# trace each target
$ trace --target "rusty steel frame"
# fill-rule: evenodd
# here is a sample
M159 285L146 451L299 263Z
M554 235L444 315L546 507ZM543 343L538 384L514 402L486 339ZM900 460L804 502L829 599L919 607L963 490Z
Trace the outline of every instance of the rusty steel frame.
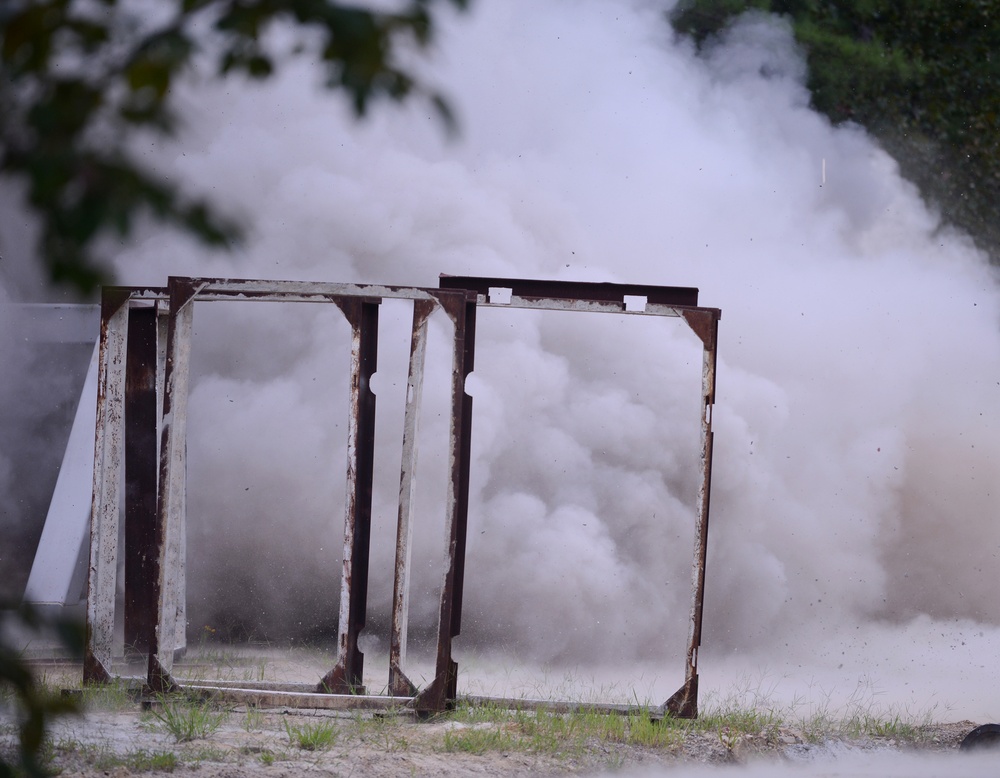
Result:
M540 309L559 311L583 311L636 315L677 317L683 319L703 344L701 407L700 470L692 569L692 587L689 630L684 683L663 705L659 712L685 718L696 718L698 714L698 654L701 644L709 518L713 448L712 411L715 403L719 309L698 306L698 290L694 288L620 284L536 280L442 275L438 284L443 288L471 290L476 294L475 305L483 307ZM463 467L466 473L465 483L468 487L469 452L472 427L471 397L466 404L468 417L463 425ZM472 351L475 336L474 325L467 327ZM460 624L455 622L453 636L458 634ZM471 355L467 360L467 367L471 370Z
M464 386L474 366L476 306L602 312L682 318L703 343L701 442L701 467L692 571L692 597L685 683L653 716L696 717L711 478L716 357L719 309L698 307L696 288L442 276L439 290L397 286L185 278L169 278L168 288L107 287L102 295L100 359L84 679L88 683L111 681L122 460L126 461L126 640L148 655L145 688L155 692L184 688L199 694L246 695L246 699L307 707L408 706L420 714L444 710L457 700L457 666L452 657L452 641L461 631L471 456L472 400ZM267 684L267 688L232 689L223 684L179 684L172 676L175 649L183 644L185 624L185 433L193 307L194 301L237 300L334 303L352 326L351 381L344 547L336 666L315 685ZM429 317L441 308L454 326L446 519L448 526L445 573L440 598L435 678L419 692L405 673L416 442ZM363 657L357 642L366 617L372 492L375 398L368 385L377 365L378 304L385 298L413 301L413 317L402 445L387 696L367 696L362 683ZM509 290L509 300L491 300L493 289ZM629 706L587 706L612 712L632 711ZM153 306L155 328L141 310ZM555 709L556 703L535 701L533 707ZM641 298L641 309L634 309L628 298Z
M454 689L454 673L436 679L420 694L404 672L409 588L409 550L418 409L421 397L429 316L440 308L453 323L455 343L451 383L453 415L450 431L450 463L446 507L451 539L458 533L459 496L468 494L460 464L463 414L468 293L431 288L277 281L171 278L166 289L109 287L103 292L90 577L88 589L88 628L84 673L87 684L111 680L122 452L128 462L130 443L145 459L158 458L151 546L144 546L152 563L143 571L148 591L126 577L126 615L133 610L140 634L133 647L149 654L145 684L153 693L181 688L172 675L176 638L184 632L185 437L193 304L196 300L241 300L334 303L352 326L351 381L343 569L338 626L338 658L335 667L308 691L328 696L347 695L359 701L367 700L362 683L363 655L357 644L366 616L374 447L375 397L368 385L377 365L378 306L382 299L410 299L414 306L403 438L390 661L391 690L402 689L416 711L441 710L446 700L435 689ZM143 325L132 310L139 304L166 310L166 330L155 340L160 359L150 357L149 332L135 334ZM441 614L452 613L456 571L461 571L460 548L449 541L442 594ZM140 484L141 467L126 489L126 521L149 502L149 481ZM159 431L158 455L148 436L149 389L159 382L162 405L155 417ZM133 407L132 418L146 421L126 426L124 416ZM449 638L444 649L449 661L439 665L451 669ZM126 342L143 343L128 354ZM160 366L150 378L149 365Z
M156 436L160 413L158 405L162 392L164 322L166 290L158 287L140 288L105 287L102 292L99 351L97 413L87 595L87 634L84 659L84 682L99 682L111 680L115 621L115 607L122 478L125 483L125 641L141 649L153 624L151 617L151 573L156 493ZM126 420L131 433L126 436Z

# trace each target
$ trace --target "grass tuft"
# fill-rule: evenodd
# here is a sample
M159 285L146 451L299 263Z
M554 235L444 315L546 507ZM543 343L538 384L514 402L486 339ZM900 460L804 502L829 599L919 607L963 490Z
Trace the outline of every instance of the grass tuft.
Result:
M122 768L132 773L147 772L171 772L183 764L174 753L167 751L150 751L143 749L132 750L123 754L115 752L107 745L97 745L82 743L76 740L65 739L53 744L51 757L55 760L62 756L74 756L96 771L106 774Z
M102 684L86 685L76 693L83 709L89 711L121 712L136 708L138 697L138 689L130 685L128 681L121 679L116 679L110 682Z
M121 759L120 766L127 768L130 772L172 772L181 765L175 753L163 751L147 751L142 749L129 752ZM115 765L102 766L96 763L95 768L103 771L108 770Z
M444 734L443 749L449 752L459 751L477 754L493 751L543 753L562 758L578 757L597 747L605 748L609 745L632 745L669 750L677 750L683 741L684 731L669 720L653 721L647 712L628 715L584 710L569 714L540 711L509 711L489 706L483 706L478 709L460 709L455 717L455 727Z
M492 728L486 729L474 727L445 732L443 739L443 749L449 753L459 752L479 755L489 752L509 752L523 750L521 741L511 733L501 728Z
M387 753L410 750L410 743L400 732L404 719L398 710L389 710L388 712L369 715L358 713L353 718L353 735L363 742L372 742L378 745Z
M255 706L247 706L243 723L244 729L248 732L263 729L265 724L265 714L261 709Z
M332 723L328 721L298 725L292 724L286 720L284 726L289 740L289 744L308 751L324 750L333 746L338 738L339 731Z
M185 698L172 698L162 695L158 697L157 706L149 711L158 723L158 727L170 733L178 743L208 738L223 724L227 716L226 711L215 711L208 703L191 701Z

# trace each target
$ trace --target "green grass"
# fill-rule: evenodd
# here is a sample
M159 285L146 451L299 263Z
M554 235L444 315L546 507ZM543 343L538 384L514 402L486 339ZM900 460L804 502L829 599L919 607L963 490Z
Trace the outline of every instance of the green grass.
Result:
M871 678L863 676L846 699L835 705L831 695L816 687L810 697L819 700L807 703L801 698L781 705L774 701L776 683L767 684L765 675L755 678L744 677L724 698L708 694L703 702L701 717L686 726L698 731L716 731L727 748L743 737L759 738L772 743L785 731L808 742L818 742L831 738L868 738L891 739L907 742L920 742L921 727L933 721L934 707L920 714L891 705L887 706L880 700L881 692Z
M259 755L259 759L261 763L268 766L273 764L276 760L276 756L272 751L268 750L262 750Z
M491 751L510 752L522 750L522 742L512 734L502 729L473 729L449 731L444 734L443 743L443 750L449 753L459 752L480 755Z
M615 763L621 747L637 747L677 753L692 733L711 736L729 753L746 744L752 749L779 748L790 738L809 741L830 738L877 738L916 743L921 738L921 725L932 721L929 712L921 717L881 704L878 690L864 677L847 700L834 707L829 696L819 705L798 700L777 702L777 683L763 674L758 677L745 677L723 696L709 693L703 696L699 719L691 720L668 717L655 722L637 701L636 713L625 715L584 709L567 715L544 711L510 710L496 703L477 705L462 702L447 717L455 724L443 735L440 748L449 752L529 752L569 758L600 752L609 754L609 766Z
M686 724L688 728L698 731L724 731L735 734L761 736L769 739L777 736L780 728L786 724L786 711L775 707L748 708L730 705L720 708L711 708L698 718Z
M442 746L445 751L480 754L493 751L526 752L551 755L561 758L579 757L596 747L612 745L635 746L668 750L678 749L683 740L685 730L671 720L653 721L645 711L628 715L589 710L566 714L543 711L509 711L493 706L468 706L453 716L457 726L444 734Z
M227 762L228 752L220 748L209 745L203 745L191 751L184 753L188 759L196 763L205 762Z
M326 721L298 725L292 724L286 720L284 725L290 745L309 751L324 750L333 746L338 738L339 732L332 722Z
M81 706L86 711L94 711L117 712L126 711L137 706L139 690L123 679L116 679L109 683L84 686L78 693Z
M182 765L181 760L173 752L141 749L130 750L123 754L115 752L107 745L84 744L74 739L64 739L53 744L48 750L46 762L52 769L61 757L74 757L97 772L106 773L122 768L134 773L145 772L171 772ZM54 772L60 771L55 767Z
M259 707L240 708L238 723L254 740L232 754L211 744L183 748L177 755L140 750L116 756L105 746L95 747L71 741L47 747L47 764L72 769L75 757L108 771L120 766L135 772L167 772L185 764L227 761L248 757L265 765L342 745L346 749L361 744L385 753L427 748L448 753L521 753L605 765L610 771L628 763L637 748L666 755L680 753L687 738L712 743L717 757L720 748L738 756L744 751L780 750L789 742L820 741L831 738L896 740L899 744L920 742L922 724L931 723L931 711L919 717L904 709L885 706L874 683L864 678L846 699L812 687L809 700L780 701L774 685L764 676L744 679L722 695L710 692L702 695L700 719L651 719L652 706L644 707L637 698L629 715L584 708L568 714L530 708L511 709L516 703L458 701L457 708L434 719L443 729L414 726L412 713L402 709L373 714L357 712L349 717L272 717ZM179 694L159 698L142 722L144 727L170 733L178 743L211 738L230 714L221 708ZM135 707L133 693L125 683L90 688L79 694L87 709L119 711Z
M265 680L268 661L266 658L259 658L254 662L252 666L244 669L243 680L261 682Z
M208 738L223 724L227 716L226 711L216 711L208 703L191 701L182 697L170 697L161 695L157 700L156 706L150 709L150 713L155 720L157 728L170 733L178 743L188 742L193 740Z
M391 710L387 712L368 715L359 712L352 717L351 735L364 743L373 743L388 753L408 750L411 746L408 740L401 732L403 723L410 721L409 717L404 717L399 711Z
M93 766L97 771L109 771L117 767L123 767L132 772L172 772L182 764L174 753L165 751L148 751L139 749L120 756L109 753L94 761Z
M243 727L248 733L256 730L260 730L264 728L266 718L264 712L259 708L255 706L247 706L243 723Z
M862 677L855 688L844 703L838 707L833 707L828 699L813 707L807 716L803 717L799 724L807 739L817 741L832 736L855 738L861 737L904 740L910 742L918 742L921 738L921 727L931 723L936 707L919 714L894 705L886 706L879 702L880 691L870 678Z

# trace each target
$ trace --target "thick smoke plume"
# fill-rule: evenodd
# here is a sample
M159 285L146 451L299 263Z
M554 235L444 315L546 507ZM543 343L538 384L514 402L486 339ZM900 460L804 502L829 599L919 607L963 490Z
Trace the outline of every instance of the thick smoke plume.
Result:
M833 126L809 108L803 61L785 24L773 18L747 17L703 56L671 34L660 3L483 1L449 25L429 75L451 95L462 123L461 137L449 143L423 106L381 110L359 124L296 66L269 86L200 84L184 95L191 127L183 147L151 150L150 161L235 205L253 224L247 250L225 257L154 236L121 254L117 268L126 283L159 284L168 274L379 282L434 286L439 272L697 286L702 304L723 309L704 650L812 660L836 668L850 642L854 676L905 644L909 652L929 635L996 634L1000 605L992 592L1000 541L995 490L1000 474L1000 300L993 271L965 237L949 232L861 128ZM509 650L542 663L677 658L686 638L701 350L690 332L672 320L483 311L475 376L474 473L463 646ZM347 329L337 312L199 307L189 441L194 632L208 625L271 638L329 632L333 623L342 519ZM434 630L440 523L433 508L443 455L431 445L421 453L420 483L429 490L413 557L421 579L412 609L416 632ZM378 485L370 631L383 636L388 614L396 485L391 474ZM396 468L406 349L380 355L380 463ZM446 430L446 397L430 390L423 426L429 440ZM446 371L448 326L436 321L431 367ZM387 308L383 331L405 332L408 312Z

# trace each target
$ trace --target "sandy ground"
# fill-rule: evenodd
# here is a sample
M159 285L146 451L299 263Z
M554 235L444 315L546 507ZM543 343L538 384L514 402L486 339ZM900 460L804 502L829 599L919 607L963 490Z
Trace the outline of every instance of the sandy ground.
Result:
M122 776L153 772L193 773L209 778L250 775L272 778L306 774L385 778L411 775L490 776L604 775L608 774L689 776L732 774L735 764L740 775L879 776L983 776L1000 774L1000 753L976 757L958 751L958 744L979 722L966 720L909 727L882 737L783 725L731 728L725 725L673 729L673 736L653 745L637 745L620 739L552 733L540 743L526 735L525 726L502 716L478 716L470 710L421 722L407 712L388 714L303 709L288 707L256 708L234 703L211 708L208 714L218 720L217 729L188 742L179 742L162 720L163 706L138 703L121 689L88 697L85 714L59 719L51 731L50 766L64 776ZM297 655L295 661L241 657L228 653L199 658L175 669L194 679L227 676L237 681L274 675L312 677L328 658ZM79 668L46 666L43 677L51 688L79 688ZM293 732L320 729L331 729L330 741L312 749L302 748ZM12 721L0 712L0 748L10 750L14 741Z
M125 776L141 772L169 771L216 778L241 775L279 777L305 774L386 777L421 775L460 776L539 776L565 774L597 775L610 773L679 775L710 767L745 765L751 770L776 770L800 766L820 775L891 774L887 772L851 772L850 763L871 764L862 757L882 757L888 754L948 755L953 762L940 775L987 775L991 772L960 772L953 765L971 766L957 749L959 741L976 725L970 722L923 726L908 738L813 736L787 726L764 732L735 734L725 728L686 732L667 745L639 746L593 739L583 743L555 743L539 750L526 743L465 751L461 735L471 731L516 733L514 724L475 723L452 716L421 722L408 715L380 715L281 708L265 710L235 706L215 713L223 718L220 726L206 737L179 744L153 712L132 704L123 710L95 711L59 721L52 731L51 766L63 776ZM334 732L330 743L311 750L302 748L290 732L328 725ZM816 772L817 765L837 766L836 773ZM8 727L2 741L9 746L13 739ZM1000 754L989 769L1000 767Z

